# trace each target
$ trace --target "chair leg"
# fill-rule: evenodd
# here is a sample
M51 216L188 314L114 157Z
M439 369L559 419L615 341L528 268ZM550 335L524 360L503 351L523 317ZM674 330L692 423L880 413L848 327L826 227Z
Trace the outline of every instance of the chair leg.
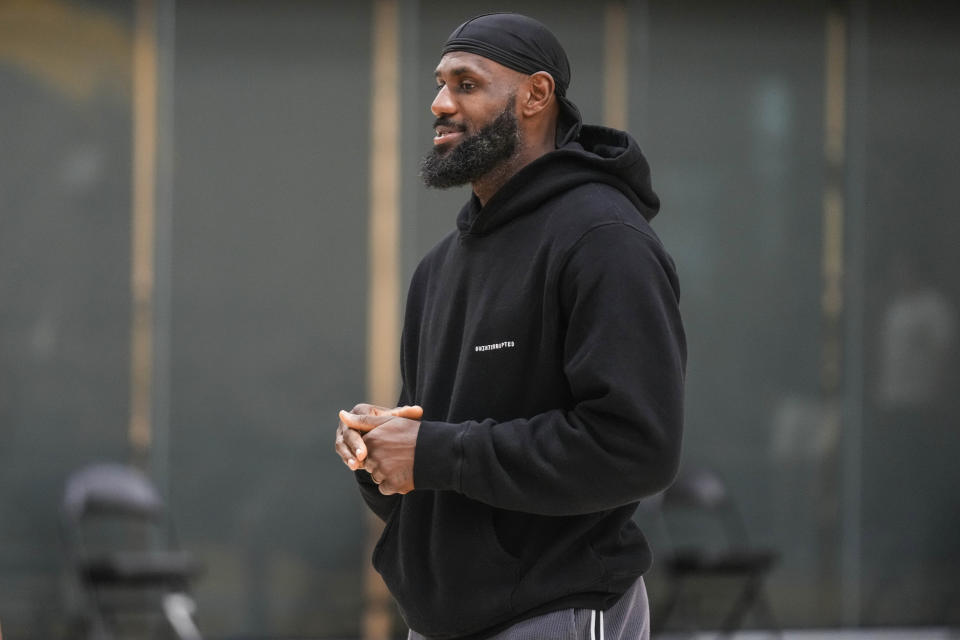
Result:
M721 637L728 635L732 632L738 630L742 625L743 619L760 592L760 588L762 581L762 576L753 575L744 586L733 606L723 621L721 628Z
M658 633L664 629L676 606L679 598L680 587L679 583L675 581L671 581L671 587L663 605L659 606L656 611L652 612L651 619L651 630L653 634Z
M687 611L682 594L683 590L683 579L678 578L671 580L671 588L664 604L658 607L656 612L652 612L651 636L655 636L665 630L667 621L674 617L675 611L680 613L681 632L688 637L694 637L699 629L693 616Z
M195 601L186 594L181 592L167 594L163 599L163 609L169 623L181 640L202 640L200 633L194 622L192 617L196 609Z
M756 609L759 621L762 617L761 624L765 624L770 631L771 637L778 638L782 638L782 630L777 620L767 599L761 589L758 594L756 604Z
M752 577L744 587L731 610L722 624L720 637L724 637L739 629L742 625L743 620L752 607L755 612L758 621L762 625L766 625L772 638L782 638L782 631L762 590L764 576L760 574Z
M111 630L111 625L108 623L107 616L104 612L103 606L100 595L94 588L89 594L92 607L89 620L88 635L89 640L113 640L115 635Z

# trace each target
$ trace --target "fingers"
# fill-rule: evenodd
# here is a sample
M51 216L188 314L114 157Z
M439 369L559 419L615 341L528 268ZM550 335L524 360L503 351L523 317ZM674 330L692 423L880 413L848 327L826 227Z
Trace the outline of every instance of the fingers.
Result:
M422 419L423 411L422 407L416 405L410 406L404 406L393 408L387 408L365 403L355 405L350 412L355 415L390 416L402 417L417 420Z
M378 487L379 492L383 495L391 495L396 492L393 491L389 482L386 482L386 477L379 469L375 469L370 472L370 478Z
M352 470L363 468L367 455L367 448L362 438L362 434L371 430L383 422L393 418L389 414L378 416L371 413L363 415L358 415L341 410L339 413L340 421L335 442L335 449L345 464Z
M362 434L352 429L344 429L344 440L349 452L353 453L356 457L353 466L348 460L348 465L354 470L363 466L363 462L366 460L367 454L366 444L362 441Z
M362 403L354 406L350 413L357 415L384 415L388 413L390 409L366 403Z
M388 413L384 415L380 415L368 414L360 415L340 410L339 414L340 422L350 429L354 429L358 431L367 432L373 429L383 423L394 417Z
M423 408L417 405L409 406L398 407L390 410L390 414L397 417L401 417L414 420L420 420L423 416Z
M336 432L335 445L335 450L345 464L352 470L356 470L363 467L363 463L366 458L367 450L360 433L349 428L341 423Z
M388 481L379 471L375 471L371 474L371 478L378 487L379 492L383 495L392 495L398 492L394 488L392 483Z
M341 410L339 414L340 422L336 433L335 448L336 452L351 470L365 468L368 452L366 444L363 439L363 435L386 422L398 417L410 420L421 420L423 415L423 408L417 405L388 408L363 403L354 406L350 412ZM380 491L388 495L399 492L383 486Z
M379 492L384 495L402 494L406 494L412 489L412 485L408 486L404 486L405 479L403 476L389 477L384 477L378 472L374 472L371 476L378 487Z

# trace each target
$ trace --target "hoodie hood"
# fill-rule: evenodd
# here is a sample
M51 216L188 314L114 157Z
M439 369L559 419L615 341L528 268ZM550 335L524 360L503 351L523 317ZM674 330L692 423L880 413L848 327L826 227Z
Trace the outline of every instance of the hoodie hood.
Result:
M600 126L582 125L578 137L524 167L496 192L484 207L474 193L458 214L457 225L461 235L484 235L515 218L532 211L547 200L586 183L601 183L615 187L629 199L648 222L659 212L660 201L652 188L649 166L636 141L626 132Z

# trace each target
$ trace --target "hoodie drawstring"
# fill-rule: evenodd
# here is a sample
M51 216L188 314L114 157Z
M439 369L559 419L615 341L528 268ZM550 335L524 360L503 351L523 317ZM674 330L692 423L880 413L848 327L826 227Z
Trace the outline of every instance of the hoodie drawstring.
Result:
M590 635L590 640L605 640L604 634L603 615L603 611L599 609L599 616L597 610L591 610Z

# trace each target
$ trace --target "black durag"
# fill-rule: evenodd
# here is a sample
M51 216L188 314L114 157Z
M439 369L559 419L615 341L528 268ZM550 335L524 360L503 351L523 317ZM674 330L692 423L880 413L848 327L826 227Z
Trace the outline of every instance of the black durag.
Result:
M514 70L530 75L542 71L551 74L555 84L555 92L559 105L559 114L556 145L560 147L578 138L582 122L580 111L565 95L570 82L570 67L565 51L557 39L543 24L529 17L513 13L491 13L472 18L455 29L445 44L441 55L456 51L474 53Z

